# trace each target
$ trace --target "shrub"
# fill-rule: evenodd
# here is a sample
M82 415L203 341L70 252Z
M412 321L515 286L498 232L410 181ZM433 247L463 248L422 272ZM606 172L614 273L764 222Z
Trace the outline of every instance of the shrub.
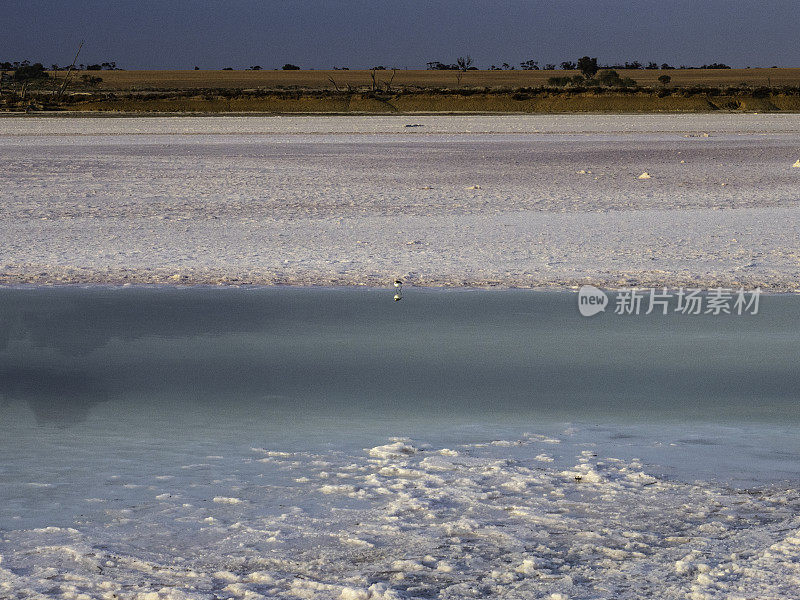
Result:
M753 90L752 94L754 98L767 98L771 96L771 92L770 88L766 87L759 87Z
M88 85L95 86L103 82L103 78L86 74L81 76L81 81Z
M19 66L14 73L14 81L27 81L46 78L49 77L44 67L41 63L34 63L36 64Z
M574 75L576 76L552 77L548 78L548 84L552 86L561 87L571 85L575 86L579 86L586 83L585 78L581 75Z
M659 75L658 80L661 84L665 86L670 83L671 79L671 77L670 76L665 74L666 75Z
M563 77L551 77L547 80L549 85L559 87L566 86L571 82L572 78L567 76Z
M282 70L300 70L300 67L290 63L286 63L282 68Z
M597 78L601 85L612 87L619 86L622 80L616 70L610 69L608 70L601 71Z

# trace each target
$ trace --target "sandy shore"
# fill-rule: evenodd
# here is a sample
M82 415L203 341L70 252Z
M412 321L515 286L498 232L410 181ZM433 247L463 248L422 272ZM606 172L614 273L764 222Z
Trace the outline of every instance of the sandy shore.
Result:
M607 288L632 285L757 286L777 292L800 289L800 169L791 166L800 156L800 116L794 115L572 116L466 116L80 119L0 118L0 148L5 162L0 177L0 283L117 283L384 285L399 275L414 285L568 287L590 282ZM645 170L653 178L637 179Z

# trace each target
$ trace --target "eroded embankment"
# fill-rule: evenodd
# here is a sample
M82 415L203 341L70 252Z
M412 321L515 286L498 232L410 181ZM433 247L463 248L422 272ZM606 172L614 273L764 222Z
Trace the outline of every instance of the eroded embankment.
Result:
M521 91L504 93L470 90L411 93L283 92L221 90L199 93L94 93L76 94L53 106L33 104L33 108L74 111L173 112L223 113L228 112L293 113L394 113L417 112L536 113L613 112L648 113L735 111L762 112L800 112L800 92L737 92L721 93L717 90L692 91L678 89L645 91Z

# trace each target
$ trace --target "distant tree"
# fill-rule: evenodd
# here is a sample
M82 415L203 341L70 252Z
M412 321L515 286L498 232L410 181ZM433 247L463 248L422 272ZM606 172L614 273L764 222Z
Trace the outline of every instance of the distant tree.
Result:
M519 64L522 70L539 70L538 61L530 60L528 60Z
M544 70L555 70L556 66L555 64L548 63L544 66Z
M510 70L514 68L507 63L503 63L502 65L502 69L505 70Z
M386 67L381 65L382 66L375 66L370 69L372 70L386 70Z
M282 70L300 70L300 67L290 63L286 63L282 68Z
M52 64L51 66L51 70L54 71L59 71L60 69L60 67L56 64Z
M565 61L559 64L562 70L573 70L577 69L577 64L573 62L569 61Z
M663 63L660 68L663 70L673 70L674 68L667 63Z
M194 70L200 70L199 67L200 66L194 66Z
M221 70L231 71L234 69L231 67L225 67Z
M627 60L624 67L626 69L633 70L637 70L642 68L642 64L638 61L627 62Z
M459 70L459 66L456 64L445 64L438 61L432 61L427 63L427 70Z
M99 64L94 64L86 66L86 70L93 71L97 71L102 70L102 66Z
M465 57L457 57L456 65L458 72L456 76L457 81L457 85L460 86L464 73L469 70L473 70L472 64L473 60L469 55Z
M658 80L661 84L665 86L670 83L671 79L672 78L668 75L664 74L665 75L659 75Z
M656 70L659 68L658 67L657 63L653 62L649 62L645 69L650 70Z
M262 67L258 65L253 66L249 67L249 70L256 71L262 70Z
M116 70L116 62L111 61L113 62L105 62L101 64L101 68L105 70Z
M598 69L597 58L591 58L587 56L584 56L577 61L577 67L583 74L587 79L591 78L597 73Z
M730 69L731 67L727 65L720 63L713 63L709 65L704 65L699 68L703 69Z

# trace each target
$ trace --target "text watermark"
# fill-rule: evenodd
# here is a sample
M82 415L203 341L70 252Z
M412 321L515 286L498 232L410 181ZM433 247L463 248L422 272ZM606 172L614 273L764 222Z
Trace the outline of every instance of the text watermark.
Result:
M727 288L714 288L706 290L698 288L679 288L672 290L665 288L622 288L614 292L613 299L609 298L609 294L593 286L587 285L581 287L578 294L578 307L581 314L588 317L613 308L613 314L622 315L659 314L666 315L672 313L687 315L758 315L761 288L756 288L751 290Z

